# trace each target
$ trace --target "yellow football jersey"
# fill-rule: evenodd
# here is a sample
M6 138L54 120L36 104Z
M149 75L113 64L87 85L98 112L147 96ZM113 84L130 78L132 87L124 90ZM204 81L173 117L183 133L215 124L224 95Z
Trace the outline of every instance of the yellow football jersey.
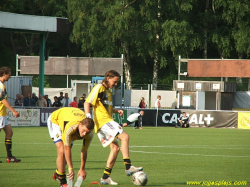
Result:
M112 96L111 90L107 88L101 84L97 84L92 90L85 102L87 102L91 104L93 108L93 113L95 125L95 132L99 132L97 131L105 124L111 121L114 121L112 117L113 113L113 109Z
M87 151L91 141L93 137L93 132L91 132L83 137L81 137L78 130L78 126L80 122L81 121L86 118L86 116L84 112L77 108L66 107L58 109L51 114L51 121L55 124L59 125L61 130L62 130L62 140L65 146L71 146L72 141L83 139L83 144L82 149Z
M0 81L0 92L2 92L2 98L0 100L0 116L7 116L7 108L6 107L2 102L3 99L7 99L6 88L4 84Z

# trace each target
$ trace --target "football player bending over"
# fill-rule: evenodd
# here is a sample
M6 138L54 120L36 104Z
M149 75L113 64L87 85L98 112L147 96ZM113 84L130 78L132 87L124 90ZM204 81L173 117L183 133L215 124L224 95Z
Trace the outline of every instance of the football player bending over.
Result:
M67 162L68 168L68 174L67 176L69 180L73 180L75 175L73 167L71 149L73 145L73 140L82 140L83 144L81 152L81 162L80 169L77 176L81 176L83 180L86 178L85 163L86 163L87 153L90 143L93 137L92 131L94 127L94 123L92 119L86 118L85 113L81 110L77 108L66 107L57 110L52 113L47 120L47 124L50 136L54 142L57 149L57 157L56 161L57 167L56 171L53 175L53 179L58 180L61 187L67 187L67 183L65 171L65 166Z

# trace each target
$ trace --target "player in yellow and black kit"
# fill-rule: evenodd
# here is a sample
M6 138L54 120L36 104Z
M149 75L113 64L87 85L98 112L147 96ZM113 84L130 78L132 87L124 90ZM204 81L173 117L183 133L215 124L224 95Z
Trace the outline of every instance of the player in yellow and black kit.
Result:
M7 95L5 85L3 84L6 80L7 82L11 76L11 69L8 67L4 67L0 68L0 132L2 128L3 129L5 133L5 143L7 154L7 162L15 162L13 163L19 162L22 160L18 159L12 155L12 139L13 133L11 125L9 119L7 115L7 108L12 112L15 117L19 117L19 113L12 107L11 106L7 100ZM0 162L1 164L1 160Z
M116 139L121 140L121 149L126 170L125 171L128 176L132 175L134 173L143 169L142 167L136 167L131 165L129 153L129 135L123 131L122 127L112 118L113 112L118 113L122 116L123 114L123 110L113 108L112 98L112 94L110 90L116 86L119 80L119 73L113 70L111 70L105 73L105 77L102 82L102 84L97 84L92 90L85 102L84 105L85 112L87 117L91 118L90 110L90 106L92 105L95 125L95 132L97 133L100 140L104 148L105 147L110 146L110 152L104 172L103 176L101 179L101 184L117 185L118 183L114 182L110 177L110 175L120 149L119 145Z
M65 170L65 160L68 165L68 170L69 174L67 175L69 179L74 179L74 172L73 168L71 150L73 143L73 141L78 140L83 140L83 144L81 152L81 166L78 175L85 179L86 177L85 165L87 156L87 151L93 136L94 123L92 119L87 118L84 112L78 108L64 107L53 112L49 117L47 121L50 137L52 138L57 149L57 171L53 174L53 178L60 182L61 187L66 187L67 185Z

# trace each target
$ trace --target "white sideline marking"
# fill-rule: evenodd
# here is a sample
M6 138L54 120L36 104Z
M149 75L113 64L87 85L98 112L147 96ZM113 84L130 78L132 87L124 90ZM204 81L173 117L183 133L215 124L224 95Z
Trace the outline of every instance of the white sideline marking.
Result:
M226 146L228 147L226 147L223 145L216 145L216 147L211 147L211 145L164 145L162 146L130 146L130 148L138 148L136 147L141 148L139 147L144 148L144 147L148 148L151 147L156 148L154 147L163 148L189 148L204 149L239 149L250 150L250 149L246 148L227 148L229 147L228 146L236 146L238 147L238 145L225 145ZM218 146L222 146L224 147L219 147Z
M250 149L240 148L214 148L208 147L212 145L191 145L193 146L187 145L164 145L160 146L130 146L130 148L147 148L152 147L157 148L155 147L162 148L166 147L177 148L196 148L217 149L241 149L248 150ZM175 155L193 156L197 156L218 157L232 157L245 158L249 158L250 156L242 156L224 155L213 155L195 154L177 153L166 153L156 152L138 151L130 150L130 152L135 152L149 154L158 154ZM17 144L31 144L42 145L42 144L46 145L50 144L53 145L53 142L49 143L14 143ZM216 145L217 147L222 146L220 147L229 146L239 146L239 145ZM98 144L92 144L89 146L101 146ZM82 144L74 144L74 146L82 146ZM4 142L0 142L0 144L4 144Z
M246 157L246 158L250 157L250 156L240 156L224 155L209 155L197 154L193 154L177 153L167 153L153 152L137 151L130 150L130 152L146 153L147 154L165 154L174 155L178 155L193 156L206 156L221 157Z

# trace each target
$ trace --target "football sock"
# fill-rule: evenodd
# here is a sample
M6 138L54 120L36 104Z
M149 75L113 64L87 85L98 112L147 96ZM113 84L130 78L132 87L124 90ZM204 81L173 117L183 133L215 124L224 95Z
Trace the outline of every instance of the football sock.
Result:
M5 139L5 144L7 153L7 157L12 157L12 143L11 139Z
M106 179L110 176L112 169L113 168L105 167L104 173L102 178L105 179Z
M58 178L61 184L67 184L66 177L66 176L65 172L61 173L57 170L56 171L56 172L58 176Z
M126 158L123 158L123 160L127 171L130 167L131 165L131 162L130 157Z

